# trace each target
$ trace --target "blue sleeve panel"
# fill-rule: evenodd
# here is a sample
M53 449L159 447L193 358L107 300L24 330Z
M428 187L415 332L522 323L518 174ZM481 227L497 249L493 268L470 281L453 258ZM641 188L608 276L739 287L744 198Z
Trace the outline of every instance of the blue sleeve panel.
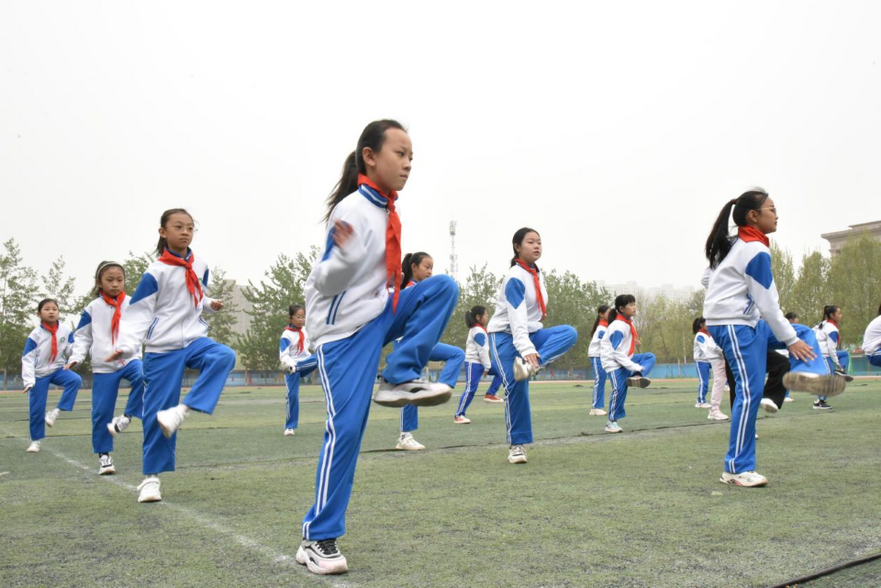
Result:
M158 284L155 278L150 273L145 273L142 277L130 301L130 305L134 305L141 300L150 296L158 291Z
M611 344L613 349L617 349L623 339L623 333L619 331L614 331L610 337Z
M604 336L606 333L606 331L602 331L598 336L598 339L601 340Z
M505 289L505 295L508 302L513 308L518 308L525 298L525 286L523 282L516 278L511 278L507 283Z
M752 278L766 289L769 289L773 281L773 277L771 271L771 258L769 254L765 252L761 252L754 257L748 264L744 273Z
M23 357L32 351L37 348L37 344L34 340L29 337L26 342L22 355Z
M279 347L279 351L282 352L286 350L290 345L290 340L281 337Z
M92 322L92 318L88 311L84 310L81 316L80 321L76 329L79 330L87 326Z
M477 345L481 347L483 347L486 343L486 338L484 334L483 333L479 333L474 336L474 340Z
M706 340L704 336L702 335L698 335L697 339L698 343L699 343L703 344Z
M330 257L332 249L334 245L333 237L334 235L334 227L331 228L328 233L325 248L325 252L320 262L326 261Z
M829 338L831 339L837 344L839 340L839 332L835 331L829 334Z
M202 279L203 286L207 288L208 287L209 277L209 269L206 268L205 272Z

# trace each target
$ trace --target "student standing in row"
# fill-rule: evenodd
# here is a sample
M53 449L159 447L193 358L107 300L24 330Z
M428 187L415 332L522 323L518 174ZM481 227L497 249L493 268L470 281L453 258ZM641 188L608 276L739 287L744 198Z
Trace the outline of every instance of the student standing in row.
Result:
M465 313L465 320L469 330L466 342L465 353L466 361L465 365L466 377L465 390L460 399L454 418L454 424L470 424L471 420L467 418L465 414L474 396L482 377L491 373L495 374L494 382L500 378L492 368L489 353L488 336L486 325L489 318L485 306L477 305ZM488 392L485 397L486 402L499 403L504 401Z
M608 319L611 309L609 305L600 305L597 310L597 315L592 329L588 352L589 359L595 375L593 388L591 408L588 414L594 416L604 416L608 414L604 409L605 403L605 386L607 375L603 368L600 353L601 342L608 328Z
M813 328L818 341L823 358L830 372L834 372L844 375L849 364L849 356L847 352L838 349L840 337L838 325L842 317L842 312L839 307L832 305L826 305L823 311L823 320ZM826 401L827 396L818 396L812 407L817 410L828 410L832 408Z
M281 336L279 344L279 359L283 367L287 391L286 400L286 418L283 436L294 436L298 426L299 408L299 390L301 377L308 375L317 368L317 360L314 355L309 355L310 342L305 327L305 307L295 304L289 307L289 322Z
M695 337L693 350L699 378L698 400L695 406L699 408L710 408L707 420L729 420L720 410L721 398L727 381L723 351L715 342L706 328L706 320L702 317L698 317L693 324L693 330ZM711 370L713 375L713 386L710 403L706 402L709 377Z

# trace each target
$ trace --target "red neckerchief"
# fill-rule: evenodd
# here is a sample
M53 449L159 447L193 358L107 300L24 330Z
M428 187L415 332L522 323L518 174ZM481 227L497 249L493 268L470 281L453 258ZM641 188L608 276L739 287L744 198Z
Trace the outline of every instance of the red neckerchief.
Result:
M474 325L482 329L486 333L488 333L486 328L484 325L477 323L478 324Z
M758 241L762 243L767 247L770 247L769 237L754 227L747 226L738 228L738 238L745 242L749 242Z
M204 296L201 283L198 278L193 269L194 255L190 253L188 259L184 259L172 253L166 248L162 255L157 260L168 265L176 266L185 268L186 272L186 285L194 300L194 304L196 308Z
M711 337L711 336L706 328L701 328L700 327L699 332Z
M41 322L42 327L48 331L49 331L52 336L52 343L51 348L52 352L49 360L49 364L53 363L57 357L58 350L57 343L57 332L59 323L57 322L52 325L50 325L45 322Z
M628 355L632 356L635 349L636 343L638 340L638 334L631 320L624 315L619 313L617 315L615 320L618 320L624 322L629 325L631 334L631 341L629 350Z
M284 330L298 333L299 339L297 345L297 349L299 353L302 353L304 349L304 333L302 332L302 328L293 327L292 325L287 325Z
M598 326L603 327L608 327L608 321L605 319L600 319Z
M546 316L546 308L541 289L539 273L536 269L529 266L524 263L518 258L516 262L519 266L532 275L534 281L534 285L536 293L536 298L542 314L542 321Z
M412 280L411 280L405 285L404 289L411 287L416 285L416 282Z
M101 296L108 305L114 308L114 313L111 320L111 340L114 345L119 332L119 327L121 315L121 308L126 296L125 292L120 292L115 299L108 296L101 290Z
M828 318L826 322L830 323L838 329L838 325L837 324L834 320L829 319Z
M402 225L399 217L395 209L395 201L398 196L396 191L391 191L388 195L382 192L376 184L363 174L358 174L358 186L367 185L385 199L388 212L388 223L386 231L386 253L387 283L396 286L402 282L401 257L402 259L401 237ZM393 296L393 312L395 312L399 297L399 291L396 287Z

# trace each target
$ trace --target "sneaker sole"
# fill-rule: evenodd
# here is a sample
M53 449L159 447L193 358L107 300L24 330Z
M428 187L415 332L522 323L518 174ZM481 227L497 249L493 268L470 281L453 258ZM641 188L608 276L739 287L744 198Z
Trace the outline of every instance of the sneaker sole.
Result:
M299 565L305 565L310 572L319 575L333 575L346 573L348 570L347 563L342 565L337 569L325 569L320 567L311 560L306 554L302 547L299 547L295 559Z
M157 496L149 496L142 499L140 496L138 499L138 503L144 503L161 502L162 500L161 495Z
M120 431L116 430L115 426L111 423L108 423L107 428L110 435L114 438L115 438L121 433Z
M399 445L396 445L396 450L407 451L421 451L425 449L424 447L411 447Z
M504 400L500 399L494 399L496 400L488 399L484 398L484 402L491 403L504 403Z
M767 485L767 480L756 484L744 484L734 479L727 480L724 478L720 478L719 482L729 485L733 485L739 487L751 488L754 487L762 487Z
M99 475L114 475L117 473L115 469L116 468L111 467L109 468L99 470Z
M834 375L830 376L801 372L794 373L789 372L784 375L783 382L784 386L793 391L804 392L817 395L830 397L839 395L844 392L847 383L844 377Z
M157 416L157 421L162 433L165 438L171 438L177 430L176 428L172 428L166 423L165 423L161 417Z
M509 458L508 461L509 464L526 464L527 460L524 458L515 458L513 459Z
M829 410L833 407L829 406L824 406L826 407L820 406L813 406L812 408L815 410Z
M373 400L376 403L382 406L397 408L409 405L420 406L434 406L446 403L451 397L452 390L448 388L443 391L423 391L414 393L408 392L395 392L391 390L386 390L378 391Z
M770 404L760 404L760 407L766 412L772 414L776 413L780 410L779 409L773 402Z
M628 387L645 388L649 387L651 383L650 379L642 377L636 378L629 378L624 381Z
M460 425L464 425L471 424L471 422L470 420L466 421L455 421L454 419L454 424Z
M623 429L616 429L614 430L605 429L603 430L607 433L617 434L615 433L623 433Z

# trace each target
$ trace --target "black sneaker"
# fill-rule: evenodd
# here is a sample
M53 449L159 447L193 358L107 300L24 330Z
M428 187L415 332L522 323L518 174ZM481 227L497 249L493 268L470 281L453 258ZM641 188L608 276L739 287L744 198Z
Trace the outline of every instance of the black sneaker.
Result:
M817 410L828 410L832 408L829 404L827 404L825 400L819 399L813 403L813 408Z
M302 565L306 565L310 572L321 575L342 574L348 571L346 558L340 552L336 544L336 539L326 539L318 541L311 541L303 540L296 554L296 561Z

